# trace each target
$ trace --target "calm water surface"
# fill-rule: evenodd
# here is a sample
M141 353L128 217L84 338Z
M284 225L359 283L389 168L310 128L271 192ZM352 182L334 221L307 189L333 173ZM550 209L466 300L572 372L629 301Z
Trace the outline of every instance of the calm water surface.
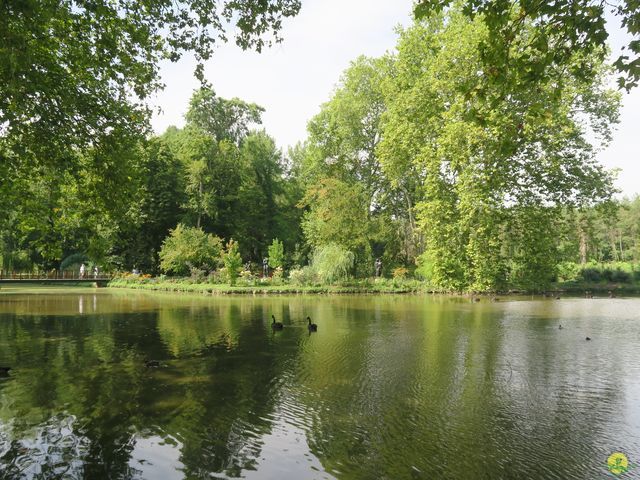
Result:
M0 373L0 479L82 478L87 479L438 479L563 479L610 478L605 461L612 452L625 451L632 463L640 463L640 299L519 299L474 303L466 299L420 296L340 296L211 298L92 289L19 292L3 289L0 295L0 365L13 367L7 376ZM269 325L272 312L286 327L274 334ZM309 314L320 330L310 335L303 320ZM640 464L623 477L640 479ZM145 367L146 360L159 360L160 367Z

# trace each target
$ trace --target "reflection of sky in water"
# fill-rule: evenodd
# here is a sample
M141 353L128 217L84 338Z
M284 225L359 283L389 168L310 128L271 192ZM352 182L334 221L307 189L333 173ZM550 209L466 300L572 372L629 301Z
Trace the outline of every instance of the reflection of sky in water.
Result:
M179 459L180 455L181 443L169 437L165 439L158 436L144 437L136 435L134 447L130 457L129 466L136 471L139 478L158 480L181 480L184 476L181 470L183 466Z
M250 459L257 453L258 457L250 469L243 470L241 477L251 480L313 479L324 480L332 480L336 478L323 472L323 468L316 456L312 454L308 446L304 430L286 421L268 419L273 422L271 432L240 445L235 453L236 458L245 456ZM129 465L136 473L136 477L157 480L180 480L184 478L183 465L180 460L183 444L170 436L163 438L157 435L145 437L140 434L135 437ZM239 438L229 439L234 443L246 436L252 438L252 432L238 431L230 434ZM209 478L222 479L238 478L211 472Z
M24 478L28 479L37 478L80 478L86 456L90 447L90 441L77 431L78 422L74 416L63 414L59 414L34 427L30 428L27 432L22 431L19 439L15 439L13 433L15 424L22 423L18 418L12 424L0 422L0 459L13 458L11 466L0 463L0 473L4 474L3 478Z
M336 478L323 471L323 467L317 457L311 453L304 430L285 421L279 420L273 426L271 432L261 437L262 449L254 471L246 470L242 476L250 480L315 479L324 479L331 480Z

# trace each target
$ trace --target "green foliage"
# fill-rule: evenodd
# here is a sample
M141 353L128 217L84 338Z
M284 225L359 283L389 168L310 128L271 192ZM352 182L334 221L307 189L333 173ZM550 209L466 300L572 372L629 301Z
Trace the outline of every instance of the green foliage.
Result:
M313 283L313 274L309 266L301 268L292 268L289 272L289 280L292 285L299 285L297 286L308 285Z
M640 11L637 0L623 0L612 4L593 0L560 0L552 2L519 2L499 0L465 0L461 2L450 0L419 0L413 8L417 18L438 16L445 8L452 6L459 8L470 18L480 18L491 34L482 41L483 71L488 74L486 82L506 86L507 81L511 81L510 74L516 71L518 82L535 85L541 82L555 83L554 75L549 75L549 71L571 64L576 73L585 79L598 74L597 69L586 58L591 54L596 54L599 61L605 61L608 34L606 27L608 11L617 16L629 35L629 42L624 53L614 62L620 74L619 84L629 89L640 82ZM584 60L575 64L574 52L584 52Z
M492 290L504 288L508 282L523 285L546 284L554 278L558 256L555 242L556 222L562 206L587 204L609 200L612 190L612 178L598 163L588 137L600 138L604 143L610 136L610 125L617 120L619 98L606 89L606 76L600 67L599 74L585 79L574 73L585 61L597 68L599 56L577 53L564 64L546 72L555 82L519 82L518 72L509 72L509 81L499 84L485 83L483 74L483 44L492 33L479 17L471 21L455 8L445 15L436 16L402 31L393 75L384 82L387 110L383 117L383 133L377 154L392 182L407 178L422 179L417 215L429 258L433 260L430 273L433 284L447 290ZM523 28L535 28L524 21Z
M170 235L164 240L159 255L163 271L180 275L190 274L192 268L206 270L212 270L219 265L222 251L222 242L218 237L204 232L200 229L189 227L179 224L176 228L170 231Z
M308 243L314 247L319 247L332 243L338 244L349 250L354 251L365 247L368 243L369 224L367 220L368 203L361 186L357 184L350 185L343 181L333 178L326 178L321 180L315 185L309 188L302 203L310 208L305 214L302 227Z
M417 278L431 283L434 273L433 269L434 265L434 261L430 257L430 252L425 252L416 259L416 269L414 273Z
M54 268L73 252L83 252L102 265L123 269L138 268L191 276L182 282L224 281L235 282L239 258L260 263L266 250L278 284L281 269L297 263L288 280L303 286L355 281L372 274L374 258L382 258L386 271L401 277L414 270L430 287L449 291L545 288L554 278L577 281L627 281L639 273L620 267L591 267L589 262L640 262L640 198L612 202L612 177L596 160L595 154L611 137L611 127L618 119L619 95L607 88L609 72L601 66L604 52L595 41L589 48L572 50L556 46L584 41L589 36L554 44L574 26L578 33L584 25L564 26L550 33L548 21L559 11L580 20L585 2L578 1L575 12L567 12L563 2L549 6L482 1L433 13L438 2L418 1L419 21L401 32L397 50L380 58L358 57L342 75L332 96L308 124L308 140L290 149L286 159L267 132L250 130L261 123L262 107L236 98L220 98L209 85L196 90L191 98L184 129L170 128L161 137L145 139L148 115L143 98L157 86L157 61L165 52L175 59L188 49L207 55L223 18L243 22L238 33L245 46L261 47L260 35L280 28L279 17L295 14L300 4L293 0L205 5L199 0L187 0L147 7L125 0L109 4L63 3L58 9L34 3L27 23L24 5L0 5L0 41L19 47L0 52L5 67L0 76L0 227L2 268ZM223 250L220 238L240 240L227 245L229 265L216 272ZM392 283L378 282L388 288L404 288L413 280L396 278ZM185 31L205 20L213 22L192 37ZM201 15L189 16L190 8L206 7ZM187 14L175 30L177 20L170 12ZM623 18L635 19L633 11L620 12ZM242 282L257 283L248 271Z
M75 267L83 263L87 263L89 261L89 257L83 253L76 253L68 256L64 258L60 264L60 270L67 270Z
M227 39L227 28L232 30L237 44L244 48L260 49L278 40L283 18L296 15L300 7L299 0L261 0L208 2L204 0L190 0L142 2L131 0L97 1L77 0L58 2L1 2L0 7L0 45L8 47L0 49L0 82L0 125L7 126L3 140L20 155L20 161L31 162L31 166L54 162L62 170L70 149L98 145L114 131L117 137L141 133L151 112L143 101L161 86L159 63L164 60L178 61L185 52L193 52L198 62L197 75L202 80L202 62L210 57L216 44Z
M355 258L353 253L338 244L330 243L319 248L314 252L312 260L311 267L318 280L324 284L332 284L339 280L347 279L353 267Z
M242 259L239 250L238 243L232 239L227 243L223 257L223 261L226 271L227 279L230 285L235 285L237 279L242 269Z
M215 91L209 87L204 87L194 93L190 100L189 108L185 116L188 125L203 132L217 142L225 140L238 145L248 134L250 124L261 124L261 115L265 109L255 104L245 102L241 99L235 98L229 100L216 96Z
M406 278L408 274L408 270L404 267L398 267L393 270L392 275L394 279L399 279L401 280Z
M133 180L137 186L130 196L128 209L123 222L118 227L117 237L112 245L105 246L105 250L111 249L123 269L134 265L146 272L157 272L159 264L158 254L163 240L178 223L183 214L182 205L184 201L184 172L180 163L171 150L171 146L166 136L151 139L140 149Z
M268 265L273 269L282 268L284 259L284 247L282 242L275 238L272 242L268 249Z
M376 59L361 56L356 59L343 74L332 98L321 107L321 111L308 124L309 138L302 151L298 150L293 158L298 164L306 190L302 204L310 207L303 223L306 241L315 247L333 241L344 245L355 253L358 274L367 275L371 269L371 255L384 256L392 263L411 263L418 252L418 239L413 218L415 179L405 175L401 181L392 184L382 168L377 153L377 147L382 137L381 120L386 109L383 87L384 81L393 69L393 59L389 56Z

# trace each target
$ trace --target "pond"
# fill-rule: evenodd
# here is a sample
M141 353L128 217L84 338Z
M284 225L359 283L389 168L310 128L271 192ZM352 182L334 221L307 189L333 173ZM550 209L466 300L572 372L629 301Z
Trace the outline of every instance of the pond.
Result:
M630 462L629 479L640 473L640 420L640 298L503 298L498 302L439 296L260 296L209 297L83 288L0 292L0 366L11 366L10 372L0 371L0 478L171 479L408 479L531 478L560 479L610 478L606 460L614 451L626 454ZM274 332L270 325L272 313L285 329ZM319 328L310 334L305 319L309 315Z

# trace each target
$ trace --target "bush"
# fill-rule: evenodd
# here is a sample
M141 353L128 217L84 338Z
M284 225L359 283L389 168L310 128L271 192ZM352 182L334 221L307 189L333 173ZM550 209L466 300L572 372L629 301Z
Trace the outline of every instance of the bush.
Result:
M193 281L200 283L204 281L207 275L206 271L202 269L194 267L191 267L190 272L190 276Z
M242 259L239 252L238 243L232 239L226 244L226 251L222 258L225 266L227 278L230 285L234 286L242 268Z
M584 281L589 282L599 282L602 278L600 270L596 268L589 267L587 268L583 268L580 272L580 276Z
M557 279L562 282L572 281L576 281L580 275L580 265L576 263L572 262L561 262L557 268Z
M164 241L159 254L161 262L161 268L166 272L181 275L189 274L192 268L210 271L219 265L222 248L221 239L211 234L206 234L202 229L189 227L179 224L169 235Z
M240 277L243 282L248 285L253 283L255 279L255 277L251 271L247 269L243 269L240 273Z
M284 255L284 250L283 243L276 238L272 242L272 243L268 248L268 264L270 268L275 269L283 267Z
M273 272L272 279L272 283L275 285L282 285L283 281L283 271L282 267L277 267Z
M408 271L405 267L398 267L393 270L392 274L394 279L404 279L407 277Z
M611 280L612 282L621 283L630 283L632 279L632 278L631 274L618 268L614 270L613 270L611 274Z
M615 263L605 264L589 263L579 271L579 276L583 281L594 283L601 282L630 283L635 279L639 278L632 264L626 263Z
M311 267L319 280L325 284L329 284L347 278L354 264L354 254L348 250L336 244L328 244L314 252L311 264Z
M289 271L289 280L292 285L296 285L300 286L313 284L315 280L315 274L312 268L308 266L301 268L294 268Z

